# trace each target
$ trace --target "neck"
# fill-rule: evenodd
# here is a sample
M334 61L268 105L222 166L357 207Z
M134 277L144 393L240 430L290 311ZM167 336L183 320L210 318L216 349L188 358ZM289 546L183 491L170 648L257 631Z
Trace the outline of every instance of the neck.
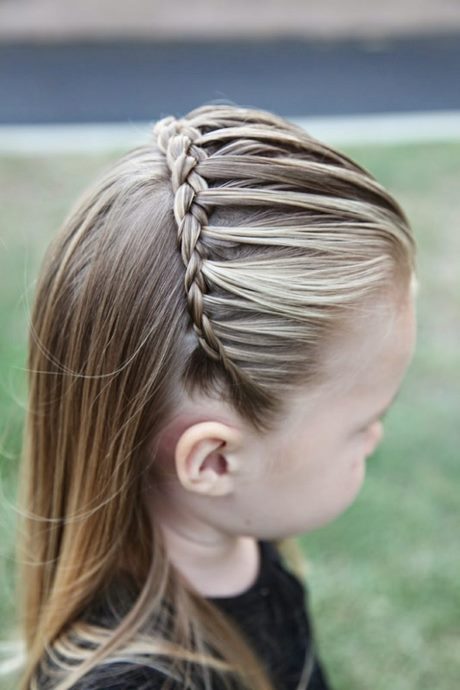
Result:
M155 521L160 525L165 541L166 550L172 563L193 588L205 597L227 597L236 596L247 590L257 578L260 566L258 541L253 537L244 536L225 533L189 514L183 515L155 504Z

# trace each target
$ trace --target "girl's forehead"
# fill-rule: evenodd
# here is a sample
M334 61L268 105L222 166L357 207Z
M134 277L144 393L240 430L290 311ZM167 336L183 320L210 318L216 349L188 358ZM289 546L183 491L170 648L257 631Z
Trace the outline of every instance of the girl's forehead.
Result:
M371 308L365 309L351 316L345 328L340 329L325 349L323 361L324 372L322 390L326 394L332 395L339 392L366 390L402 378L411 360L415 345L416 329L414 304L412 296L407 297L397 304L389 302L376 302Z

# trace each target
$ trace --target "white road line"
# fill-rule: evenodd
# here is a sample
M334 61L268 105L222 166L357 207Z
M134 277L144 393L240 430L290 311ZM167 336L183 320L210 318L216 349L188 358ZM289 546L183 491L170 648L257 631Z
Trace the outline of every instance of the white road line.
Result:
M413 142L436 142L460 140L460 111L435 111L431 112L398 113L342 116L331 116L315 118L305 117L293 117L289 119L305 128L311 135L333 145L408 143ZM39 155L57 153L89 153L116 150L125 150L147 143L151 126L153 122L80 124L0 125L0 154L23 155Z

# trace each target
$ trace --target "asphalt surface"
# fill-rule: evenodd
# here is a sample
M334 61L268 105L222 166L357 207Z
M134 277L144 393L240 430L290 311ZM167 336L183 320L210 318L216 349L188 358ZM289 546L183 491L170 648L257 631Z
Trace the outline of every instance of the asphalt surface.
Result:
M447 110L460 110L460 34L419 38L396 39L383 42L349 41L257 40L206 42L105 42L38 44L0 43L0 124L110 122L147 121L172 113L180 115L205 102L234 103L273 110L286 117Z

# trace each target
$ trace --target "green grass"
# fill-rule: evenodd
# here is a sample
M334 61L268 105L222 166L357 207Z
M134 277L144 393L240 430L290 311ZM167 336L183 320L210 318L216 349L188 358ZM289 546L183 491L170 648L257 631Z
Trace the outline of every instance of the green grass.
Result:
M311 565L309 584L311 601L320 652L336 690L453 690L460 676L460 548L458 539L460 470L460 227L460 143L445 144L350 148L346 151L370 169L403 205L414 227L419 249L418 348L398 401L387 418L385 442L369 462L366 483L355 504L334 523L301 539ZM39 261L47 244L80 191L117 154L0 159L0 204L3 208L0 235L0 425L2 490L0 551L2 556L0 610L2 636L7 635L12 613L14 513L9 504L15 500L16 470L25 397L24 374L28 307Z

